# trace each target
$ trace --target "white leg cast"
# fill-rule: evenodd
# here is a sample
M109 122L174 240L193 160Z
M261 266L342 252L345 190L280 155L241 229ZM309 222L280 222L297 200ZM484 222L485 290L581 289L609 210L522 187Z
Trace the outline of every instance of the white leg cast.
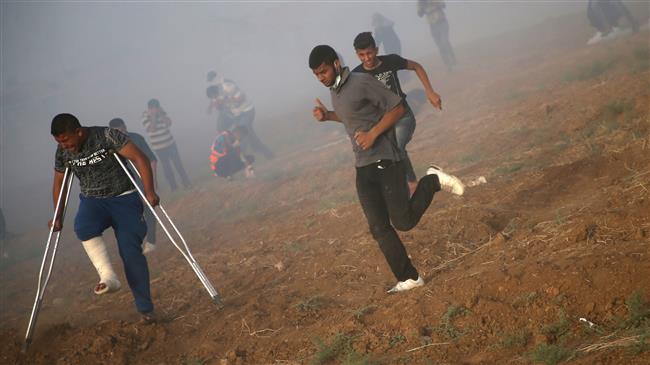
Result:
M115 291L121 288L121 284L112 266L105 243L102 237L98 236L82 242L84 248L87 254L97 271L100 278L100 283L106 284L104 288L98 290L94 290L95 294L102 294Z

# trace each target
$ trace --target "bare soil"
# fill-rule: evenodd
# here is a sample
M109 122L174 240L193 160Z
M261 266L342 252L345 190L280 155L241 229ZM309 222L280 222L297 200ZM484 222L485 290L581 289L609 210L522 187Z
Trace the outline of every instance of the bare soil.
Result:
M198 183L193 190L166 202L166 208L182 229L204 270L224 298L224 309L216 308L182 257L164 239L149 260L159 323L139 325L128 288L100 298L91 293L97 277L70 229L66 230L29 353L19 354L32 302L45 232L39 230L9 242L12 262L3 266L0 279L2 297L0 363L43 364L523 364L535 363L606 364L650 364L650 217L650 55L647 30L595 46L583 45L590 35L585 24L567 16L515 34L506 34L457 50L461 65L453 74L432 74L435 87L443 94L444 112L421 107L416 134L409 151L420 175L429 163L436 163L467 182L484 175L489 183L470 188L462 198L439 192L418 227L400 234L417 268L425 275L426 286L403 294L385 294L395 281L368 229L354 192L354 170L348 141L339 134L329 135L259 166L257 180L228 182L211 178ZM297 120L277 128L289 131L310 120ZM441 71L436 54L426 67ZM406 88L417 86L417 80L411 80Z

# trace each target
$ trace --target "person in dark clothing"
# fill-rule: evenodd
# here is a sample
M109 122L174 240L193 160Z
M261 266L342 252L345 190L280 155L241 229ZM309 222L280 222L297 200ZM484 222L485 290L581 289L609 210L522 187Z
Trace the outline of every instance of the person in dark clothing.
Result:
M312 112L317 121L333 120L343 124L350 138L355 156L357 194L368 223L371 234L378 243L398 283L387 292L392 293L409 290L425 284L409 258L405 248L395 229L406 231L412 229L419 221L431 202L435 193L443 189L458 195L463 195L464 187L458 178L443 172L438 167L430 166L426 176L420 180L414 193L410 199L405 169L395 137L394 125L403 116L405 109L402 98L369 74L352 72L341 66L334 48L326 45L320 45L313 48L309 57L309 66L316 78L325 86L329 88L334 110L328 110L318 98Z
M131 141L146 155L150 162L155 185L157 188L157 158L142 135L132 132L128 132L126 124L122 118L113 118L109 123L109 127L116 129L125 134L127 134ZM143 246L143 253L146 254L152 251L156 248L156 234L157 222L152 212L148 208L144 208L144 216L147 227L147 234ZM143 188L143 187L140 183L140 187Z
M384 50L384 54L394 54L401 55L401 43L399 38L393 27L395 23L378 13L374 13L372 17L372 26L374 29L374 38L378 47L383 46Z
M242 170L245 170L246 177L254 177L254 172L252 166L254 161L254 157L250 155L242 155L240 148L240 140L245 137L248 132L246 128L242 126L237 126L231 131L223 131L218 134L211 148L210 162L212 171L215 175L229 179L236 173Z
M369 73L395 94L402 98L405 109L404 116L395 124L395 131L398 145L407 175L407 180L412 194L417 186L417 178L412 166L406 147L413 135L416 127L415 117L406 100L406 96L402 90L398 75L398 70L410 70L416 73L426 91L427 98L434 107L441 110L441 98L433 89L425 70L419 63L403 58L399 55L393 54L378 56L378 48L373 37L370 32L362 32L355 37L353 44L357 55L362 63L352 70L354 72Z
M600 42L602 40L612 39L626 32L619 28L618 22L621 17L624 17L635 32L638 31L638 24L626 7L620 0L589 0L587 10L587 15L591 25L598 31L592 38L588 40L587 44L590 45Z
M130 179L113 155L113 150L121 157L132 161L142 177L145 198L154 207L160 202L155 190L150 161L130 140L128 136L117 130L105 127L82 127L77 118L71 114L59 114L53 118L51 125L51 133L58 144L55 156L54 178L52 191L55 210L60 214L47 224L55 231L61 230L63 224L64 200L57 209L58 195L62 192L65 172L68 167L77 178L81 189L79 208L74 221L74 230L100 276L100 281L94 288L95 294L102 294L119 289L120 284L110 262L102 236L103 232L111 226L114 230L120 255L123 262L127 280L132 292L137 310L142 314L142 321L152 322L154 306L151 299L148 264L141 247L147 228L143 218L143 204Z
M162 166L163 172L168 183L172 191L175 191L178 187L174 176L173 165L181 179L185 188L189 188L191 184L184 168L175 142L170 129L172 122L160 105L158 99L150 99L147 105L147 109L143 114L142 123L148 135L151 148L154 150Z
M417 13L419 17L425 16L429 25L430 32L438 48L444 63L449 71L450 71L457 62L453 48L449 40L449 25L444 10L446 6L444 0L418 0L417 7Z

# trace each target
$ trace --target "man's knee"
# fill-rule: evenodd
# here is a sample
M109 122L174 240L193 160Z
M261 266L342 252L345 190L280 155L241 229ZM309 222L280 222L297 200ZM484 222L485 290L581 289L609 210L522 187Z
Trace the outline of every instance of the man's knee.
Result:
M393 227L389 224L370 224L369 226L370 232L374 239L378 241L381 241L385 236L389 235L393 231Z
M415 225L414 223L408 220L404 219L396 219L392 221L393 226L396 230L403 231L408 231L412 229Z

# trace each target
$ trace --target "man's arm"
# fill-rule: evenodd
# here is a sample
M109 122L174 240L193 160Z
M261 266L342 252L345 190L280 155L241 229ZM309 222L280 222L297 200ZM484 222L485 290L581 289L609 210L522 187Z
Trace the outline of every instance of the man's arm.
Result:
M55 170L53 181L53 190L52 188L54 210L57 211L57 204L58 198L63 186L64 178L64 172L60 172ZM57 215L53 222L51 219L48 223L48 227L54 226L54 231L58 231L62 229L62 223L63 211L65 207L65 199L62 199L60 203L59 208ZM67 191L63 191L64 197L67 193Z
M156 193L155 190L152 171L150 162L146 155L135 146L135 144L129 141L120 149L116 152L121 156L124 157L133 162L141 176L145 192L145 196L148 202L154 207L159 203L159 198Z
M405 108L401 102L392 109L384 114L380 121L376 124L367 132L357 131L355 134L355 142L364 150L371 148L377 138L386 131L395 125L400 118L405 114Z
M427 98L432 105L437 109L442 110L441 101L440 95L435 92L432 87L427 74L423 67L418 63L414 61L407 60L407 65L406 69L414 71L420 80L425 90Z
M327 110L326 106L321 102L319 98L315 99L316 104L313 110L313 115L315 119L321 122L326 121L331 121L342 122L336 113L337 112Z

